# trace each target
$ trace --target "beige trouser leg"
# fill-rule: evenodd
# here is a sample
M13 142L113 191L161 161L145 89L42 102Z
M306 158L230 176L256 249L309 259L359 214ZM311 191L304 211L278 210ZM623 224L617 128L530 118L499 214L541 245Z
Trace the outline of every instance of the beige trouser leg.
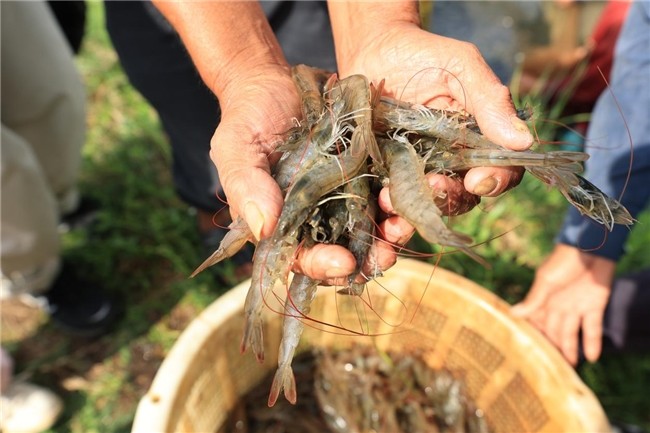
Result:
M82 83L75 67L71 51L45 2L2 2L0 4L1 10L2 53L1 90L2 142L0 230L1 247L2 293L37 293L47 288L57 273L60 249L57 228L60 214L74 209L79 201L75 183L78 176L85 133L85 97Z

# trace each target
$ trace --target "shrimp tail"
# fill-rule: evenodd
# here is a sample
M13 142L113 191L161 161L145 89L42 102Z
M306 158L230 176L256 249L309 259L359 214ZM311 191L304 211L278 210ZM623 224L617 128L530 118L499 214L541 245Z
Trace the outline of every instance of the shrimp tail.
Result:
M527 166L526 169L533 175L542 181L557 188L567 200L571 204L582 214L605 226L609 231L613 230L614 224L629 226L635 221L629 212L621 203L607 195L593 184L578 174L569 171L551 167L545 167Z
M268 406L270 407L274 406L279 396L281 390L283 390L285 398L292 404L296 405L297 397L297 388L294 374L290 364L279 366L274 376L268 400Z
M264 360L263 329L263 324L260 317L248 317L245 322L243 334L240 346L240 353L244 354L249 346L250 346L258 362L263 364Z
M243 248L247 241L253 241L254 238L250 229L244 219L239 217L228 226L229 230L220 243L219 247L200 265L196 268L190 276L191 279L207 268L233 256Z

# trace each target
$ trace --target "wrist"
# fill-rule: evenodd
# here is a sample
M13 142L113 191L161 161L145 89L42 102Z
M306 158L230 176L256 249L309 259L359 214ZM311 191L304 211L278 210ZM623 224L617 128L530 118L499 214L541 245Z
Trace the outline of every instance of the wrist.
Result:
M156 1L156 5L166 17L179 34L204 81L220 100L226 100L240 82L248 82L259 76L277 71L287 73L289 69L287 62L264 13L258 2L178 2Z
M347 70L347 66L373 46L381 45L381 41L390 33L410 28L420 28L420 19L417 1L407 0L383 2L363 2L330 0L328 4L336 52L337 63L340 71L344 76Z

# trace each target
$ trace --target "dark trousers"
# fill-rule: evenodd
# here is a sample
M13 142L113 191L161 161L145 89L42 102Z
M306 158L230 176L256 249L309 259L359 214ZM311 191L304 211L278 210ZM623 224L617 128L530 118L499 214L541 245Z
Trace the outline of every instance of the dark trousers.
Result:
M205 86L178 36L165 19L149 1L106 1L105 5L107 29L121 63L131 83L148 101L156 110L173 147L173 175L176 190L182 199L191 205L203 210L214 212L223 207L223 202L216 197L223 194L216 171L209 157L210 140L220 120L219 103L209 89ZM326 5L321 2L260 2L290 64L303 63L335 71L335 56Z
M623 276L615 280L604 318L603 353L641 352L650 353L650 267L631 274Z

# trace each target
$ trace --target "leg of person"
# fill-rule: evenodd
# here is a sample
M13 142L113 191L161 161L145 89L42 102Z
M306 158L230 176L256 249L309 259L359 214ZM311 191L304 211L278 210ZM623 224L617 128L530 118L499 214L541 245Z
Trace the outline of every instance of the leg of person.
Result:
M138 89L157 111L173 146L174 182L179 195L192 206L212 213L221 211L225 205L216 195L222 192L216 171L209 157L210 141L220 120L220 110L217 100L201 79L181 40L162 15L148 2L109 2L105 4L107 29L126 73L134 87ZM289 61L331 69L335 67L334 51L326 4L311 2L295 2L270 1L261 3Z
M2 2L2 27L3 55L1 80L2 102L2 209L0 225L2 233L1 265L3 294L40 296L39 303L45 307L56 322L70 330L86 334L103 333L113 322L118 310L98 287L92 287L77 278L68 266L61 266L59 237L57 227L60 215L74 208L78 201L76 182L80 166L80 150L83 143L85 130L84 91L72 59L72 54L55 22L52 14L43 2Z
M209 255L216 249L226 233L230 218L216 170L209 156L211 138L220 120L220 109L217 100L201 79L177 34L150 2L105 2L107 28L122 65L132 85L144 96L157 112L172 145L174 186L177 192L184 201L198 210L197 221L205 256ZM249 277L253 250L250 246L233 257L238 280Z
M38 161L49 187L55 195L61 215L73 211L78 204L79 197L76 185L81 163L81 150L85 136L85 96L83 84L74 64L73 55L49 8L42 2L8 2L2 4L2 123L28 142Z
M647 315L650 310L650 268L648 268L616 279L613 285L612 292L605 314L603 335L603 354L634 352L650 353L650 323L647 319Z
M1 196L0 233L2 240L1 266L2 274L2 298L12 295L41 295L48 290L60 270L60 246L57 228L58 218L56 201L48 186L39 164L28 142L3 124L1 133L2 145L1 176Z
M105 6L107 30L125 72L131 83L147 100L157 112L172 145L173 157L173 171L175 188L182 199L194 207L212 213L220 211L226 205L215 196L221 189L216 171L209 157L210 141L220 119L220 110L217 100L201 79L177 34L150 2L135 1L125 2L106 1Z

